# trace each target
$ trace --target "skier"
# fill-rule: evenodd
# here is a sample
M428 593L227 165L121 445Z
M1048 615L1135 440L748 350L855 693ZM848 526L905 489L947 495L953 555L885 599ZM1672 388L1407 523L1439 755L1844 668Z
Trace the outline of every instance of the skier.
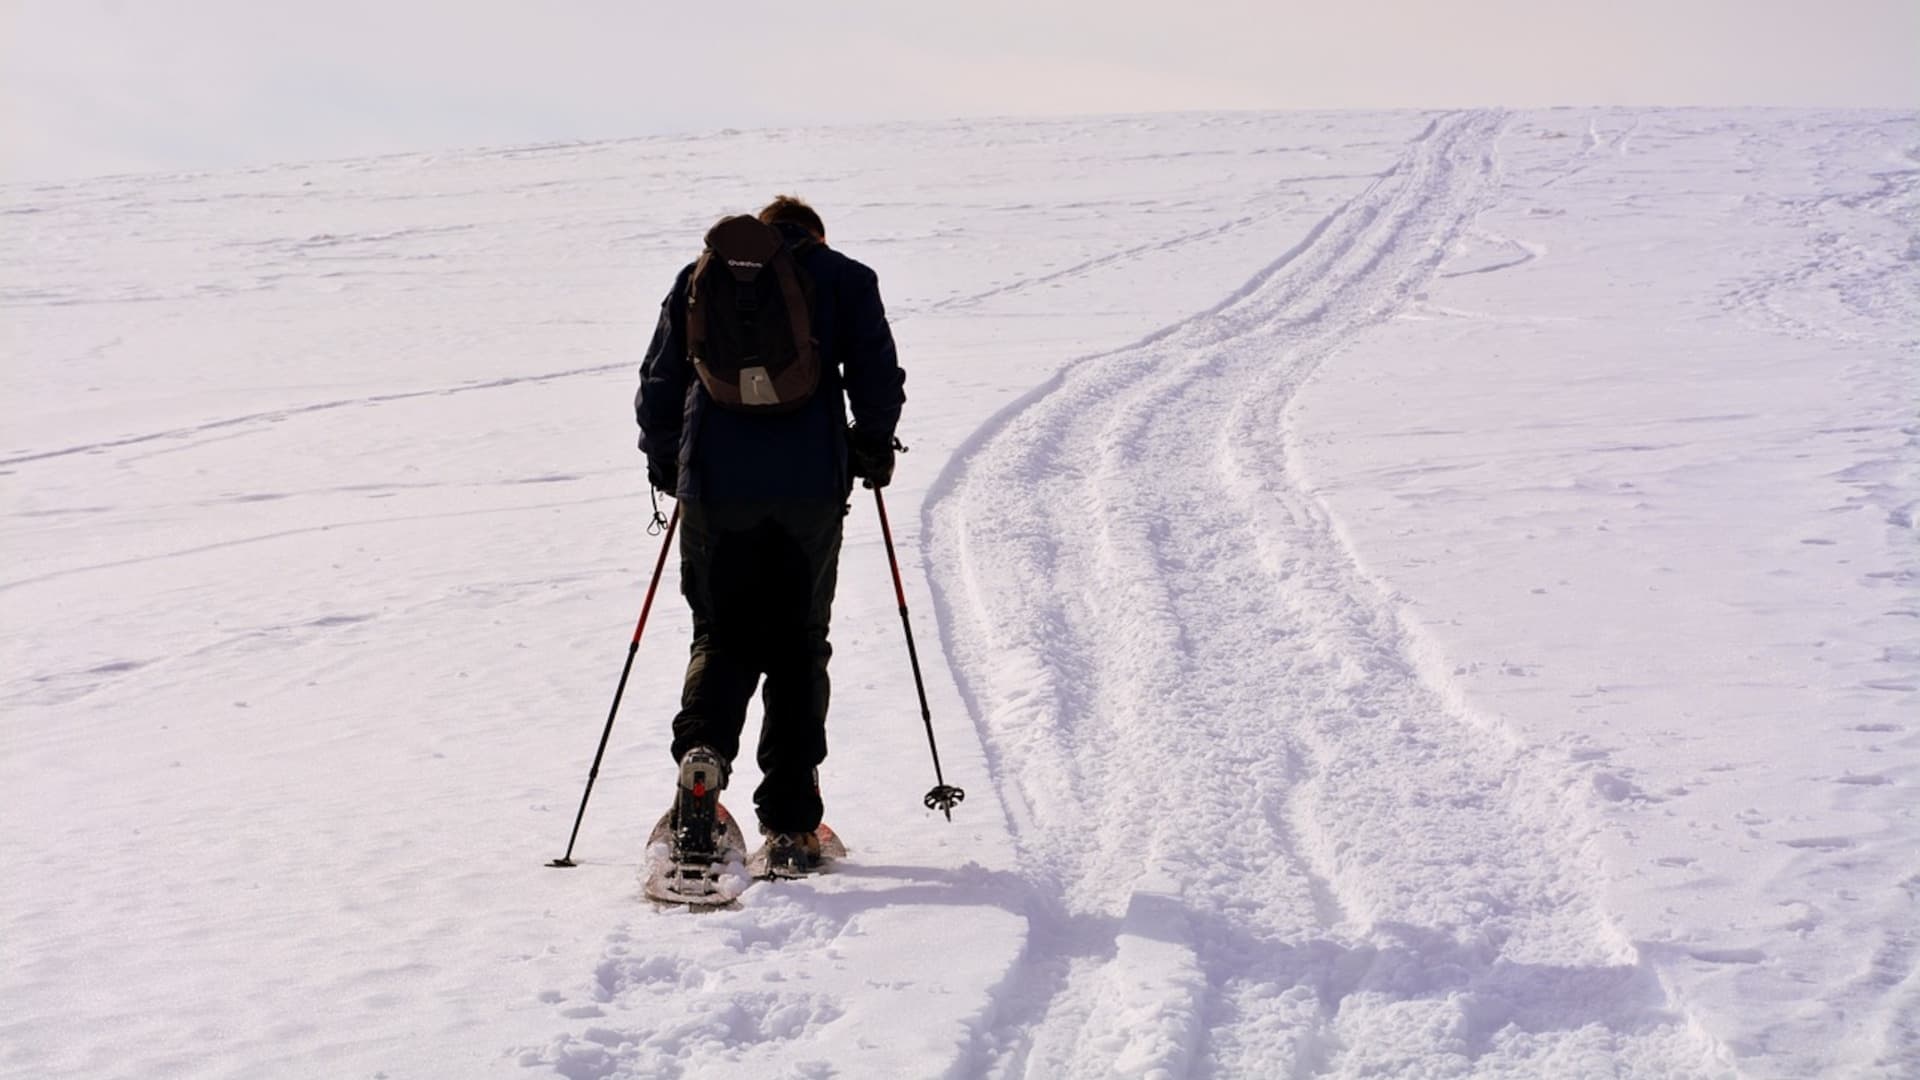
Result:
M680 775L673 813L676 856L714 852L716 801L738 753L750 697L760 681L763 715L756 757L764 778L753 795L771 873L805 873L820 862L821 797L816 770L827 754L829 624L845 515L855 478L876 489L891 481L904 379L873 270L827 246L825 227L813 207L783 194L752 218L726 218L708 234L707 253L680 272L666 298L642 368L636 410L651 485L680 501L682 590L692 612L693 640L671 747ZM742 240L767 248L740 255Z

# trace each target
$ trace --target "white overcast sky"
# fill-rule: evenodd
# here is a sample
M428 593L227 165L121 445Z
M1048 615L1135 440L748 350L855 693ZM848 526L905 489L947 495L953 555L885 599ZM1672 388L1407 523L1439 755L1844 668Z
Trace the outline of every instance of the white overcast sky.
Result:
M1920 0L1120 0L862 0L775 3L728 0L0 0L0 181L60 178L108 172L208 169L275 161L711 129L983 115L1107 113L1186 110L1573 104L1770 105L1920 107Z

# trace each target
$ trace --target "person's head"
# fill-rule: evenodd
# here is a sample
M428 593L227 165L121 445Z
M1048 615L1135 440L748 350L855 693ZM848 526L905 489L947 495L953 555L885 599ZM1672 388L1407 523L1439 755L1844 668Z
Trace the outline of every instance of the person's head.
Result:
M779 195L758 213L758 220L767 224L791 223L806 229L818 240L824 243L827 232L817 212L804 201L789 195Z

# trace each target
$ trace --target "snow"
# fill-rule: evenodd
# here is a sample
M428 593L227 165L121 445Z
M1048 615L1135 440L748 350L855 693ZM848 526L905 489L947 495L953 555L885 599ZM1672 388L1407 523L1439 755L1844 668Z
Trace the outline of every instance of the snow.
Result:
M1913 1076L1920 1073L1920 574L1913 529L1920 498L1920 132L1911 113L1572 109L1527 112L1234 114L742 132L0 187L5 603L0 1072L25 1077ZM569 871L543 865L562 851L655 556L628 399L660 294L710 219L785 189L814 200L836 245L879 270L909 373L905 456L888 498L947 780L969 791L951 823L919 802L934 781L871 497L855 494L837 605L833 746L822 787L851 856L831 877L752 886L735 911L657 912L637 891L646 837L674 782L666 748L688 624L668 567Z

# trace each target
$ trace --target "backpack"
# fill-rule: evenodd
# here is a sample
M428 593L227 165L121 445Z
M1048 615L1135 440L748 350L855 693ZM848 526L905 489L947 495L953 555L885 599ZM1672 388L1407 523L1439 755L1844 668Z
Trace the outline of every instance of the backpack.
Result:
M812 336L810 312L811 282L795 257L796 251L778 229L747 215L723 218L705 236L705 247L690 278L686 326L690 361L713 401L725 409L753 413L781 413L797 409L812 396L821 378L818 345Z

